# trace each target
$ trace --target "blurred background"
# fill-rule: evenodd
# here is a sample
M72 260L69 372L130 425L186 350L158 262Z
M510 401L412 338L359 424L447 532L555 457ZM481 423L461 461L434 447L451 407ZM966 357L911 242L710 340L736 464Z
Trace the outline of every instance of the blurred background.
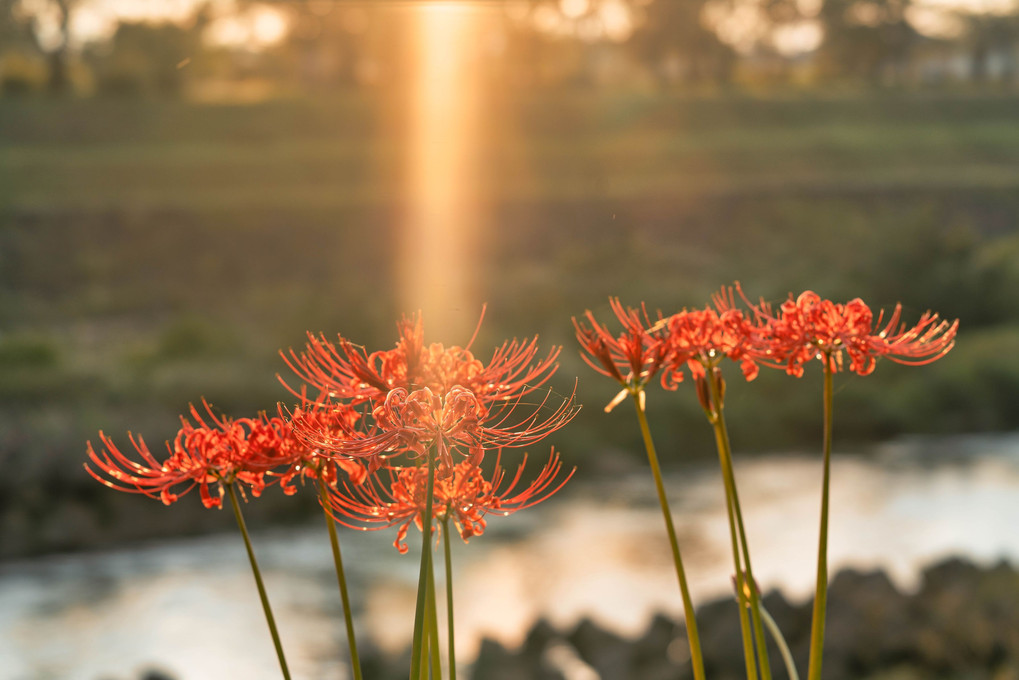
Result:
M929 309L962 321L958 345L947 358L921 369L885 364L869 377L838 376L835 450L857 474L846 473L846 546L833 566L858 563L891 569L908 585L929 560L952 553L985 560L1019 555L1005 537L1019 479L1014 431L1019 420L1019 5L1009 0L284 0L0 0L0 603L0 678L122 678L152 662L181 678L224 677L205 654L177 662L158 644L217 614L193 608L152 624L146 648L132 626L97 640L81 632L159 618L137 600L205 603L229 590L208 585L247 568L229 518L188 497L174 507L104 489L82 471L85 442L102 430L124 445L128 429L154 444L172 436L189 404L204 397L225 413L242 417L289 399L275 374L291 380L278 350L303 347L308 331L389 349L399 316L422 309L427 341L466 344L487 305L474 351L482 358L505 338L539 336L543 347L565 346L554 387L587 405L572 425L552 438L578 477L532 524L522 515L474 562L516 564L527 527L556 535L575 516L578 546L592 526L620 526L622 565L599 572L618 583L662 555L637 427L626 408L603 414L617 387L581 363L569 319L589 309L608 321L608 296L668 312L705 305L712 292L739 279L750 296L777 301L808 288L839 301L860 296L876 309L903 302L907 322ZM733 381L727 401L737 454L761 485L762 532L803 555L800 570L777 548L764 585L807 596L819 479L820 377L815 370L799 382L770 371L749 387ZM713 442L691 390L650 394L650 416L680 513L708 518L689 529L694 561L709 571L703 596L724 594L727 577L712 542L722 502L714 496ZM314 500L271 492L246 509L300 604L312 582L329 597L329 565ZM664 577L601 611L598 581L552 617L564 625L587 613L634 632L658 609L678 614L665 561ZM540 595L525 581L495 623L460 623L478 636L488 627L512 642L563 593ZM386 535L363 536L366 580L391 553ZM362 599L364 620L393 608L392 589ZM308 574L286 571L297 553L306 556ZM238 608L255 599L238 577ZM197 580L167 585L181 569ZM605 486L632 473L635 486ZM649 539L633 550L638 523ZM251 636L265 635L255 613Z

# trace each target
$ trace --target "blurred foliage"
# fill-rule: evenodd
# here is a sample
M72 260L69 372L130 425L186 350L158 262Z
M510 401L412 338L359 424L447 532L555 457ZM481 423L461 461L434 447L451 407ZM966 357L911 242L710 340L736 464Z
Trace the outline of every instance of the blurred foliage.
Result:
M907 322L929 308L963 322L958 345L947 358L921 369L883 363L872 377L838 376L836 400L836 446L911 433L1004 430L1019 426L1019 327L1019 139L1014 122L1019 97L1003 94L910 94L692 95L540 89L519 98L495 97L476 163L484 200L478 210L480 293L489 308L475 347L479 356L506 338L540 334L542 346L564 345L554 389L566 395L576 387L585 409L554 443L584 473L642 458L639 436L627 403L604 415L617 386L593 373L579 358L569 318L589 309L608 320L608 296L668 312L703 305L718 287L739 279L750 295L778 301L807 287L835 300L861 296L875 308L904 303ZM121 440L126 430L144 433L151 446L171 435L189 404L206 398L224 412L242 417L290 399L274 374L288 375L278 350L303 347L307 331L344 335L371 348L391 347L399 314L394 257L405 229L401 132L394 132L385 95L348 93L216 106L158 97L73 99L9 98L0 109L0 458L11 473L0 479L0 507L16 494L41 518L54 494L107 508L118 502L81 472L84 444L101 429ZM813 450L820 440L820 377L816 369L799 381L770 370L749 386L731 372L728 405L734 445L740 453L790 447ZM666 467L713 453L710 431L688 385L674 393L652 390L648 411ZM53 548L42 535L31 549Z
M1019 16L1014 6L969 7L964 3L934 5L917 0L759 0L755 2L696 0L516 0L474 3L486 9L486 20L475 30L474 65L488 81L511 91L595 87L627 87L657 91L693 92L817 87L918 88L986 87L1012 89L1019 83ZM412 3L353 0L245 0L233 3L196 3L191 15L174 22L155 14L146 21L122 18L107 35L76 36L73 31L80 16L96 8L79 0L0 0L0 95L37 92L243 100L253 96L332 93L355 90L365 92L406 81L414 41ZM225 43L213 39L227 23L242 31L257 24L268 7L286 27L277 41L260 42L250 35Z
M205 21L200 18L187 28L171 23L121 22L106 47L91 57L97 75L97 89L102 94L125 95L156 94L165 96L179 95L183 89L187 72L185 68L191 66L193 58L201 53L201 34Z
M41 91L45 85L47 74L45 63L41 58L27 51L10 49L0 54L0 94L7 95L23 95Z
M45 368L55 366L59 358L57 345L48 338L28 336L12 336L0 337L0 365L29 367L34 368Z
M172 360L208 356L226 355L235 346L225 334L230 330L195 317L184 317L172 323L159 335L157 351L153 360Z
M839 439L873 439L908 432L1015 428L1006 348L1019 312L1019 201L1014 166L1019 144L1010 121L1018 101L1002 97L660 98L542 93L520 103L511 138L494 135L483 151L500 178L490 192L483 231L481 296L490 306L476 349L533 333L566 347L555 389L569 393L576 375L586 411L560 438L565 452L578 457L611 444L639 452L637 434L626 416L600 414L616 390L587 369L576 355L569 318L590 308L605 318L610 294L666 312L703 304L717 287L740 279L750 295L777 301L808 287L837 300L859 296L886 310L902 300L909 320L929 308L963 321L959 349L935 367L918 370L888 364L866 379L845 379ZM6 192L0 214L0 394L11 414L49 408L162 413L164 423L204 396L237 415L270 408L287 394L273 376L286 371L276 351L304 345L306 331L340 333L372 348L392 345L397 316L392 255L401 236L395 140L379 127L370 102L340 98L232 107L79 101L54 106L28 100L0 109L0 184ZM816 388L767 373L754 386L731 385L734 439L749 450L808 445L817 439ZM650 400L664 451L710 451L707 427L687 389ZM98 423L110 431L133 426L115 416Z
M586 408L554 441L583 474L643 460L629 404L601 412L618 390L579 360L569 318L590 309L607 321L609 295L666 312L703 305L718 287L740 279L749 294L776 302L808 288L835 299L862 297L875 308L904 303L907 322L929 308L963 323L958 345L948 357L922 370L885 363L871 377L838 376L836 400L836 446L918 432L995 431L1019 427L1019 148L1019 49L1016 12L943 11L945 36L923 35L912 22L916 0L762 0L757 4L683 0L527 0L484 5L495 10L472 31L469 60L485 84L477 103L486 126L473 160L481 205L460 206L478 216L478 297L489 306L475 349L479 356L505 339L540 334L542 346L564 345L555 391L576 394ZM0 0L0 464L0 535L0 556L81 545L65 528L81 503L105 524L124 500L90 481L81 471L84 443L97 433L143 432L154 448L176 430L179 415L204 398L229 415L248 415L290 399L280 349L303 347L307 332L340 333L371 348L391 347L399 314L394 256L405 234L408 93L416 37L408 3L270 0L203 5L180 22L123 20L102 40L77 46L70 31L81 0ZM740 453L790 447L814 450L820 440L820 377L816 369L798 381L770 370L749 386L732 373L727 405L734 444ZM687 384L674 393L651 390L648 411L665 466L712 454L711 433ZM208 39L218 21L248 22L269 4L286 18L290 30L275 45L215 44ZM818 27L821 42L804 53L782 49L780 33ZM301 509L270 501L254 510L278 518ZM199 511L174 526L207 526L218 514Z

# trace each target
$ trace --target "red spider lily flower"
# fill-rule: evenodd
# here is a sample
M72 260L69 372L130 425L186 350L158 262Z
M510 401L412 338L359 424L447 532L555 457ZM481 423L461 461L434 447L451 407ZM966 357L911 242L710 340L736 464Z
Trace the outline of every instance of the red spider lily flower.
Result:
M733 305L732 291L724 291L713 298L714 306L699 310L684 310L663 320L657 325L668 350L661 384L668 389L674 389L684 378L683 369L688 368L695 379L700 380L724 358L728 358L739 363L747 381L755 379L759 372L757 362L761 352L756 340L759 334L755 323Z
M481 423L489 413L472 391L455 385L444 397L434 394L427 386L409 393L403 388L392 390L387 396L385 403L373 412L377 425L387 436L395 437L400 448L420 456L425 454L427 448L434 443L440 465L448 470L454 467L449 446L459 444L465 446L471 453L471 458L476 461L484 454L481 445L482 428Z
M666 357L668 346L647 330L652 326L643 303L640 309L624 308L618 298L609 298L612 310L623 327L623 332L618 336L613 336L604 325L599 324L590 310L584 312L588 324L573 318L576 335L582 349L582 359L597 372L614 379L622 385L623 389L604 409L609 412L629 394L643 394L643 388L660 369Z
M435 445L442 474L449 474L454 466L452 449L465 449L470 458L478 460L486 448L526 447L565 425L577 412L573 394L553 409L551 389L541 400L524 401L543 386L557 369L558 347L538 361L537 337L529 342L508 341L496 349L488 365L481 362L466 348L424 344L421 318L405 319L398 326L401 335L395 349L367 355L363 349L341 339L339 347L312 336L305 354L284 357L297 374L322 392L324 398L310 411L326 414L333 406L331 400L348 400L357 407L363 404L364 418L356 428L350 423L334 429L320 427L317 416L293 419L296 435L307 445L332 454L366 459L371 470L377 469L382 459L405 453L417 458Z
M426 387L412 392L400 387L388 392L384 402L372 410L374 425L369 431L353 428L356 419L333 420L333 427L323 427L322 422L338 409L350 409L346 406L324 402L295 415L292 421L298 436L310 446L339 455L368 459L371 473L379 468L383 459L405 451L416 457L422 456L431 445L436 445L438 458L446 469L453 467L450 446L463 445L473 452L479 451L480 421L489 413L471 392L457 386L448 394L441 397Z
M496 514L506 516L542 502L559 491L574 474L575 468L557 483L562 467L558 454L553 450L548 461L530 483L519 489L527 457L521 462L512 478L508 480L498 454L491 477L487 479L479 466L467 460L457 464L446 479L435 479L432 522L451 520L463 540L482 535L486 527L486 514ZM330 490L328 499L329 511L336 521L348 527L366 530L377 530L398 526L397 536L394 545L402 555L408 550L405 540L411 523L423 530L423 517L426 505L427 468L423 466L386 469L387 480L383 480L381 472L369 482L359 486L344 485Z
M89 441L87 450L91 465L85 464L85 470L99 482L113 489L157 498L168 505L198 485L203 504L208 508L221 506L224 485L237 481L249 486L254 496L258 496L266 485L265 472L290 460L300 443L288 435L289 427L282 418L267 418L263 413L257 418L228 419L215 416L208 404L203 401L212 423L208 425L193 405L190 412L195 424L182 417L182 426L172 442L166 442L170 457L161 463L152 455L142 438L128 435L141 462L137 462L120 451L101 431L99 435L103 448L97 451ZM216 495L210 492L210 484L218 488Z
M517 448L531 445L564 426L575 416L579 409L574 403L575 393L560 402L555 409L547 405L552 394L551 389L540 403L526 405L529 411L521 416L517 411L525 406L521 400L488 407L468 388L455 386L444 395L437 394L427 387L409 392L404 388L394 388L372 412L373 428L367 431L346 427L339 434L319 428L314 421L294 418L296 435L311 446L339 455L368 458L372 469L376 469L382 459L402 453L418 458L434 445L440 464L440 476L446 476L454 468L453 449L465 449L470 460L479 463L486 448ZM329 409L330 405L321 405L319 409Z
M843 304L824 299L812 291L806 291L794 299L791 295L781 306L778 317L770 316L770 310L765 306L754 308L758 315L769 320L765 333L769 351L767 363L784 368L789 375L802 376L804 364L816 358L826 362L832 372L844 370L844 355L849 357L849 370L863 376L873 372L878 358L885 357L894 362L910 365L921 365L934 362L953 348L959 320L950 322L929 311L924 313L914 326L908 328L901 320L902 306L898 304L885 322L883 310L876 318L870 308L859 297Z
M308 445L298 438L299 446L295 447L296 455L292 456L287 470L279 474L281 487L288 496L297 492L293 482L295 478L321 479L328 485L336 485L342 473L355 484L362 484L370 471L361 462L345 456L335 456ZM331 404L304 400L301 405L289 412L288 435L294 437L295 424L335 439L345 437L359 421L361 414L351 406L344 404ZM282 418L284 410L281 404L280 413ZM376 469L380 463L374 462Z
M337 346L311 333L304 353L299 355L292 350L282 356L290 368L305 382L335 399L348 399L358 402L370 400L377 404L385 400L390 390L402 388L410 392L427 387L434 393L445 394L455 386L467 388L485 403L515 400L542 387L556 370L560 348L554 346L544 358L538 359L537 337L527 341L511 340L496 349L487 365L477 359L469 349L474 339L465 347L446 347L438 342L425 346L421 316L405 318L398 324L399 338L394 349L367 354L363 348L340 337Z

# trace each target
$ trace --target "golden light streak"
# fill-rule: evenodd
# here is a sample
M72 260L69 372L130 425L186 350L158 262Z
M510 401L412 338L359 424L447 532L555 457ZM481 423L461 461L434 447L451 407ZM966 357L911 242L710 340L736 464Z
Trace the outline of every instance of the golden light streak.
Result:
M422 3L416 10L414 27L416 41L409 153L409 207L399 264L399 302L404 312L422 311L430 337L449 343L466 343L479 315L482 301L477 298L478 188L473 176L472 159L476 154L478 139L478 105L481 94L477 71L472 68L471 42L476 36L481 9L462 2Z

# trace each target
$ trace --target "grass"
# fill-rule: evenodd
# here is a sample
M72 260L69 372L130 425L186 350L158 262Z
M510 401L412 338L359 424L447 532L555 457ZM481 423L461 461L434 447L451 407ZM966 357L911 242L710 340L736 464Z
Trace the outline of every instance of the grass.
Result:
M487 191L499 201L578 199L597 197L627 200L652 195L781 192L791 189L826 191L901 189L1009 189L1019 184L1019 133L1012 122L1016 99L923 96L790 99L704 99L616 97L571 95L537 97L496 121L481 147L479 165L499 168L487 177ZM41 101L8 101L0 112L0 181L8 205L32 210L128 208L136 209L233 210L247 206L329 210L347 207L374 207L399 200L402 144L399 132L385 128L380 102L347 98L321 102L281 101L243 107L201 106L181 102L77 101L54 106Z
M478 349L510 337L541 334L543 344L565 344L557 390L569 391L577 375L585 412L556 442L576 462L607 443L640 452L637 432L599 411L615 390L579 362L569 319L590 307L604 317L609 295L667 310L701 305L718 286L740 279L752 294L778 299L807 287L834 298L862 297L877 307L903 300L912 319L928 307L964 321L958 349L945 361L924 371L884 365L872 378L847 381L840 394L839 439L875 439L912 431L959 431L1015 428L1016 367L1008 349L1019 344L1019 257L1019 134L1013 120L1019 97L936 95L687 98L565 92L537 95L495 111L474 162L482 196L479 298L490 304ZM393 254L402 234L404 138L379 99L346 97L321 100L284 100L247 106L207 106L182 102L5 100L0 108L0 399L10 435L0 441L0 459L47 461L10 484L32 487L46 465L80 469L84 442L100 427L112 434L132 429L164 437L190 402L206 397L236 416L272 407L287 396L276 380L279 348L303 345L305 330L340 333L379 349L392 343L396 309ZM732 385L731 403L734 444L747 450L816 444L819 389L772 375L750 389ZM712 450L692 394L652 395L648 407L667 467L678 458ZM65 483L88 490L91 481L79 474Z

